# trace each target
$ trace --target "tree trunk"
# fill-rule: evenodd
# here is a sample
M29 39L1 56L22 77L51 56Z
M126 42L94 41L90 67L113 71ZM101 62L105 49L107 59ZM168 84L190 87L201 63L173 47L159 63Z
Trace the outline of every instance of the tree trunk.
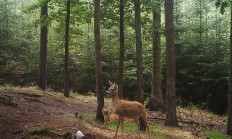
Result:
M166 116L165 125L170 126L177 126L176 109L176 99L175 80L175 57L174 38L174 32L173 13L173 0L165 0L165 22L166 40L166 51L167 73L166 92Z
M48 8L47 4L41 7L41 20L42 18L41 24L42 24L40 36L40 56L39 73L39 87L44 90L48 89L47 88L47 51L48 35L48 29L45 19L47 19L48 15Z
M161 37L160 33L161 29L161 2L160 0L156 0L156 5L154 10L153 11L153 30L154 34L153 39L152 54L153 52L152 67L152 96L156 97L157 99L152 98L152 104L150 108L150 110L159 110L164 111L163 108L163 100L162 89L161 70L161 48Z
M143 81L143 72L142 55L142 49L141 32L141 27L140 18L141 20L140 13L140 0L134 0L135 10L135 24L136 42L136 47L137 65L137 98L140 103L144 104L144 98ZM140 126L140 130L146 130L146 127L143 120L140 119L142 119L140 116L139 120Z
M229 82L229 86L228 101L228 115L227 130L227 135L232 135L232 75L231 77L232 73L232 3L230 3L231 9L231 18L230 33L230 67Z
M69 97L69 72L68 74L69 69L68 65L69 57L68 47L69 41L69 30L70 14L70 0L67 0L67 9L66 24L65 39L65 61L64 76L64 95L65 97Z
M205 17L206 21L205 19L206 32L206 43L208 43L208 12L206 8L206 13Z
M102 113L102 109L104 105L104 97L102 83L102 71L101 54L100 37L100 0L95 0L94 18L94 32L95 50L95 57L96 63L95 61L96 67L96 84L97 102L98 104L96 116L96 120L98 120L104 122L104 118Z
M119 69L118 78L119 76L118 82L119 98L122 99L123 97L123 69L124 53L124 4L123 0L120 0L120 52L119 65Z
M143 73L142 56L142 49L141 32L141 27L140 18L141 20L140 13L140 0L134 0L135 10L135 25L136 41L136 49L137 65L137 96L138 102L142 103L143 105L144 103L144 98L143 81Z
M200 43L202 43L202 28L203 30L202 25L203 27L202 22L202 17L203 19L202 14L202 0L200 0L200 13L199 11L200 15L200 18L199 16L200 20Z
M8 12L9 14L8 8L9 10L8 4L8 0L5 1L6 5L6 11L5 11L6 13L5 17L6 15L6 31L5 29L6 39L7 43L10 43L8 42L9 40L9 17Z

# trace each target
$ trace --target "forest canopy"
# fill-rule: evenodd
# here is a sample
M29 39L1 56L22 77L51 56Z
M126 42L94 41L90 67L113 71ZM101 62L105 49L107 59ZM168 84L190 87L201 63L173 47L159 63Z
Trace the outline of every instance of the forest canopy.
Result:
M207 109L220 114L225 114L227 109L227 103L229 67L229 52L230 12L226 8L221 15L221 10L217 8L212 0L174 0L174 19L176 59L176 86L177 104L187 106L193 104L200 108ZM40 35L39 28L41 27L40 8L46 0L0 0L0 85L29 86L33 86L38 84L38 79ZM96 85L95 80L94 31L94 24L93 20L94 12L94 1L90 0L71 1L70 18L69 47L69 87L71 91L85 94L89 92L95 92ZM66 14L66 1L62 0L52 0L48 2L48 17L44 23L48 25L48 34L47 75L48 87L55 90L63 90L64 78L63 79L65 49L64 42ZM119 23L120 19L119 14L119 1L101 0L101 7L100 14L102 65L102 79L104 92L108 86L108 79L117 82L118 78L118 66L120 54L119 27ZM134 17L134 7L131 1L124 1L125 26L124 33L125 38L123 87L124 97L132 100L136 100L136 55ZM143 76L144 92L151 93L152 71L152 11L156 8L153 1L147 0L141 0L141 26L142 36ZM165 90L166 70L165 36L164 29L164 7L161 5L161 28L159 31L161 34L161 62L162 90Z

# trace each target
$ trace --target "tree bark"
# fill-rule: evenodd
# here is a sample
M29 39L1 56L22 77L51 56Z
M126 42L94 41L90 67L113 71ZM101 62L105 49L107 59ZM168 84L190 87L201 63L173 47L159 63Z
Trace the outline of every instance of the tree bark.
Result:
M231 9L231 18L230 33L230 67L229 82L229 86L228 101L228 113L227 128L227 135L232 135L232 75L231 77L232 73L232 3L230 3Z
M140 0L134 0L135 10L135 25L136 41L136 49L137 65L137 96L138 102L142 103L143 105L144 103L144 98L143 81L143 72L142 55L142 49L141 32L141 27L140 18L141 20L140 13Z
M203 19L202 14L202 1L200 0L200 14L199 12L200 16L199 19L200 17L200 33L199 31L200 35L200 41L202 44L202 25L203 27L202 22L202 17Z
M95 55L96 73L96 84L97 102L98 104L96 116L96 120L103 122L104 122L104 118L102 113L102 109L104 105L104 97L102 83L102 71L101 54L100 37L100 0L95 0L94 13L94 32L95 50Z
M123 69L124 53L124 1L122 0L120 0L120 54L119 63L119 67L118 78L119 76L118 82L119 98L122 99L123 99Z
M65 97L69 97L69 75L68 71L69 73L69 68L68 64L69 60L69 49L68 51L69 43L69 31L70 15L70 0L67 0L67 8L66 23L65 39L65 60L64 75L64 95Z
M165 9L165 22L166 40L166 57L167 73L166 92L166 116L165 125L170 126L177 126L176 107L176 98L175 79L176 75L175 66L175 56L174 37L174 32L173 13L173 0L165 0L165 5L164 3Z
M42 18L41 24L43 25L41 25L40 42L40 56L39 73L39 87L44 90L48 89L47 88L47 51L48 35L48 29L47 24L45 20L46 18L47 20L48 14L48 9L47 2L45 6L44 4L41 8L41 20Z
M152 96L156 97L158 99L151 98L152 100L152 104L150 108L150 110L159 110L164 111L163 108L163 100L162 89L161 70L161 37L160 33L161 29L161 2L160 0L156 0L156 5L154 10L153 11L153 34L154 32L153 41L152 52L153 56L152 63Z
M141 32L141 25L140 20L141 22L140 11L140 0L134 0L135 10L135 25L136 43L136 48L137 66L137 99L140 103L144 104L144 98L143 81L143 72L142 55L142 49ZM146 126L145 126L144 122L140 116L139 120L140 126L140 130L146 130Z

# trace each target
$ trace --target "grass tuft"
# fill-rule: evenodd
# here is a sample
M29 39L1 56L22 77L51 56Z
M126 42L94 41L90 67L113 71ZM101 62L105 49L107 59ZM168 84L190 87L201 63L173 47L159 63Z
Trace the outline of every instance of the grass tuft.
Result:
M216 131L212 132L206 131L204 134L208 137L206 138L213 139L230 139L230 138L225 136L224 134L223 136L223 133Z

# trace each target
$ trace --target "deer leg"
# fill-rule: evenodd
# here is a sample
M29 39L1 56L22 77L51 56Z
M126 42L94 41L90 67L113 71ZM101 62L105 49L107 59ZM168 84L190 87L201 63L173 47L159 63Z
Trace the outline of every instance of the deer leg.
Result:
M105 114L104 117L104 126L106 123Z
M121 117L119 115L117 126L116 132L114 137L118 136L117 135L118 129L121 122Z
M138 119L139 118L135 118L135 122L136 122L138 126L138 131L139 137L140 139L140 125Z
M110 121L110 114L108 113L107 119L107 123L111 122Z
M142 117L147 128L147 130L149 134L149 139L150 139L150 135L149 128L147 120L147 118L146 114L142 114Z
M146 125L149 136L149 139L150 139L150 134L149 127L147 122L146 120L145 125Z
M124 117L121 117L120 121L121 121L122 134L124 135Z

